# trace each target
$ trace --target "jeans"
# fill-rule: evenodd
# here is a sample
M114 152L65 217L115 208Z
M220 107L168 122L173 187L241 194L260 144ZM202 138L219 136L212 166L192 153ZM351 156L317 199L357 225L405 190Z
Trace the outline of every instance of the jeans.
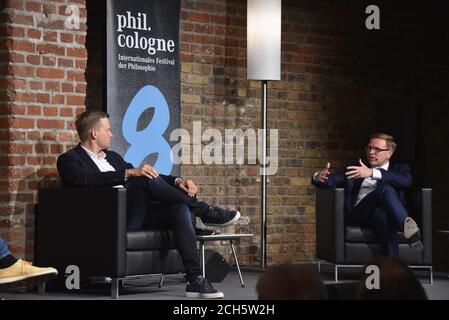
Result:
M346 223L349 225L367 227L372 228L378 236L384 247L384 254L388 256L399 256L399 246L398 242L397 231L403 231L403 223L408 214L396 190L388 184L382 183L376 189L364 197L352 210L346 218Z
M6 241L0 236L0 259L1 259L10 254L10 252L7 245Z
M127 224L129 230L141 230L145 221L148 202L159 202L166 205L181 204L185 204L196 215L200 217L209 209L209 205L201 201L198 201L196 197L190 197L185 193L175 186L169 185L166 181L159 177L151 179L144 177L138 177L136 178L131 178L127 185L127 205L128 219Z
M129 179L127 186L127 224L128 230L141 230L145 227L168 228L172 229L174 235L176 247L181 255L186 272L187 281L192 281L196 276L200 275L199 257L196 242L196 238L190 210L196 215L200 216L210 208L205 202L198 201L196 197L190 197L185 193L176 187L169 184L160 177L151 179L144 177L138 177ZM146 212L150 213L149 217Z
M145 222L145 227L149 228L164 229L172 229L176 247L182 258L184 267L186 271L186 277L189 282L194 280L197 276L201 274L199 263L199 256L196 244L196 237L190 209L186 204L175 204L171 205L157 204L152 204L148 206L148 212L147 219Z

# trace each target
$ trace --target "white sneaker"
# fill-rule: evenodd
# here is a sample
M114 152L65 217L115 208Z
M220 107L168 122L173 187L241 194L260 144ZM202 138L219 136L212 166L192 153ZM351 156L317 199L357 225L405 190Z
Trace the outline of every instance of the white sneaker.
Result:
M422 240L421 242L420 230L417 225L415 221L410 217L407 217L404 221L404 236L408 243L411 248L416 251L422 251L423 247Z
M411 217L407 217L404 221L404 237L408 240L418 232L419 232L419 229L416 223Z

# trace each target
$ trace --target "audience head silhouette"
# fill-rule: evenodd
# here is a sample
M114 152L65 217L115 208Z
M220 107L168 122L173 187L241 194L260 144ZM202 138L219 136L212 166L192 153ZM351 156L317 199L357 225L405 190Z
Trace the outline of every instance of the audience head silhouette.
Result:
M260 276L256 287L259 300L320 300L328 298L328 294L320 275L315 269L304 265L283 264L275 266L269 267L265 273Z
M411 269L402 261L394 257L378 257L369 265L378 266L379 274L378 288L375 288L371 285L374 284L373 280L374 271L365 272L362 278L357 294L358 299L369 300L427 300L427 296L422 285Z

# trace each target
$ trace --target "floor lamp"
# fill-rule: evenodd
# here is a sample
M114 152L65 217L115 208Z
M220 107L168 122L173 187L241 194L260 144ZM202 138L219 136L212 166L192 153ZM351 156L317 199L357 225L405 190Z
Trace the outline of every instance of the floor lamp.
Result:
M260 251L261 255L260 260L262 269L266 269L267 263L267 178L266 172L267 164L267 112L268 80L280 80L281 58L280 60L281 48L281 0L247 0L247 79L262 80L262 125L263 129L262 148L262 160L261 167L262 171L261 188L261 230Z

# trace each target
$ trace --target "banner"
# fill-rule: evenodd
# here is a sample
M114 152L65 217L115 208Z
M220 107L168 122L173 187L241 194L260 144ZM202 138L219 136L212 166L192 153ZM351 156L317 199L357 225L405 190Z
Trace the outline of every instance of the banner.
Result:
M173 165L171 158L171 146L177 142L169 142L170 131L180 127L180 81L179 38L180 0L107 0L107 61L106 70L107 84L106 97L107 111L110 116L111 129L114 136L111 149L117 152L136 167L143 163L147 163L155 167L159 173L179 175L180 167Z

